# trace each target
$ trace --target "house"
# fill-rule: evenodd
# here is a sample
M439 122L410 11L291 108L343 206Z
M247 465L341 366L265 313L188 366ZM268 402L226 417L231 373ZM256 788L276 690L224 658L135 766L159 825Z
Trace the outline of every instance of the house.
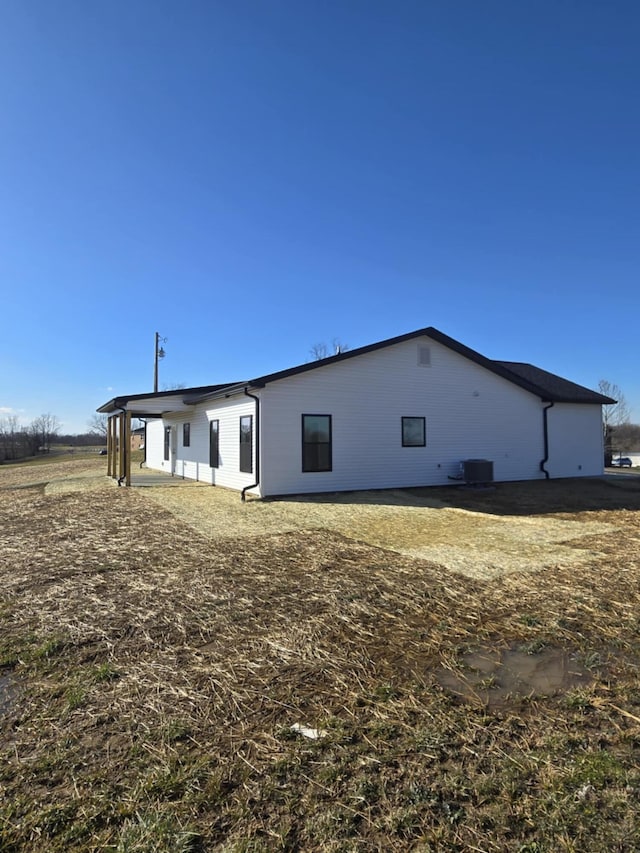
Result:
M131 430L130 435L130 447L132 451L144 449L145 445L145 427L139 427Z
M109 415L109 475L130 482L127 462L117 448L129 446L126 437L132 416L146 419L146 466L169 473L260 496L450 484L468 476L507 481L602 475L603 471L602 406L614 400L529 364L491 360L433 328L429 327L313 362L240 382L114 398L97 410Z

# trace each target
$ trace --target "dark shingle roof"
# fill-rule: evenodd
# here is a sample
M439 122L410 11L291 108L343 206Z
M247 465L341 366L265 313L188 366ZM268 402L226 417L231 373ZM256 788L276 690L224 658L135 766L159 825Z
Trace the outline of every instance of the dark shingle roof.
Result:
M605 404L615 403L613 399L572 382L528 363L503 361L494 362L505 368L516 376L539 388L548 401L562 402Z
M427 327L409 333L352 350L324 359L253 379L248 384L254 387L263 387L268 383L377 350L415 338L428 337L454 351L473 362L517 385L546 401L597 404L609 404L615 401L598 393L531 365L512 362L492 360L432 327Z
M122 406L132 408L131 403L139 400L142 408L147 405L147 413L151 415L152 403L159 404L158 397L181 395L181 404L191 405L208 399L242 393L244 388L260 388L270 383L365 354L416 338L428 337L468 359L546 401L603 405L617 402L610 398L527 363L493 360L488 358L432 327L427 327L415 331L351 350L323 359L237 383L229 383L173 391L114 398L97 411L110 412Z

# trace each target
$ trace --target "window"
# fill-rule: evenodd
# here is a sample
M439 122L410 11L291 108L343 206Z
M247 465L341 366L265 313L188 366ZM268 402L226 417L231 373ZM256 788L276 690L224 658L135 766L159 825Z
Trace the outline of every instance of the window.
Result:
M183 447L190 447L190 423L183 423Z
M212 468L219 468L219 420L213 420L210 422L209 451L210 459L209 463Z
M402 447L424 447L426 444L426 426L424 417L402 417Z
M302 414L302 472L324 472L332 470L332 415L325 415Z
M171 431L171 427L165 427L164 434L164 460L167 461L170 459L170 447Z
M252 457L253 443L253 416L242 416L240 419L240 454L239 471L246 473L252 473L253 469L253 461Z

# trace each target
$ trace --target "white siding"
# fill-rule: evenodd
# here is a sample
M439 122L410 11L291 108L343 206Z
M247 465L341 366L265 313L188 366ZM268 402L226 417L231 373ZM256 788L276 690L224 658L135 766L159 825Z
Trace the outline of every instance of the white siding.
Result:
M148 432L147 466L186 478L240 490L255 482L255 451L256 443L255 402L243 396L199 405L186 413L167 415L153 424L153 430ZM253 443L253 473L239 472L240 441L240 416L253 415L254 438ZM212 468L209 464L209 422L215 419L219 420L219 468ZM163 460L164 438L164 429L168 425L176 430L176 459L167 461ZM190 446L183 447L183 423L190 423Z
M548 412L549 461L546 467L552 478L564 477L597 476L604 473L604 456L602 418L601 406L596 405L556 403Z
M262 391L262 491L264 495L450 483L465 458L481 458L493 460L495 480L537 479L542 476L539 467L544 454L542 408L540 399L432 340L415 339L271 383ZM301 414L332 414L333 442L333 471L320 473L301 473ZM427 447L401 447L401 416L425 416L427 432ZM418 347L428 344L431 366L420 366Z
M210 475L208 444L208 423L204 412L195 407L187 412L163 417L164 426L170 426L176 430L176 458L162 464L162 470L173 472L175 476L211 482ZM183 426L186 422L190 424L190 443L186 448L183 443Z
M539 467L544 456L543 401L429 338L414 339L273 382L257 393L261 400L261 484L253 493L267 495L447 484L459 474L462 460L477 458L492 460L496 481L540 479L544 476ZM213 400L181 414L148 423L147 465L185 477L240 490L256 480L256 435L255 402L242 394L230 399ZM552 477L591 476L602 473L602 438L600 406L557 404L548 411L549 457L547 468ZM332 472L302 473L302 414L332 415ZM239 422L242 415L254 415L253 473L239 472ZM426 418L426 447L402 447L401 417ZM209 421L219 419L219 468L209 467ZM163 426L172 425L177 431L176 460L163 461ZM191 446L182 447L182 424L187 420L191 425ZM429 358L419 349L427 346Z
M209 469L213 477L212 481L217 485L240 490L256 481L256 431L255 402L243 395L233 398L208 403L205 415L207 422L216 418L219 422L219 467L215 469ZM240 453L240 418L247 415L253 415L253 472L249 474L239 471ZM207 460L208 458L208 437L207 439ZM252 493L258 491L254 489Z

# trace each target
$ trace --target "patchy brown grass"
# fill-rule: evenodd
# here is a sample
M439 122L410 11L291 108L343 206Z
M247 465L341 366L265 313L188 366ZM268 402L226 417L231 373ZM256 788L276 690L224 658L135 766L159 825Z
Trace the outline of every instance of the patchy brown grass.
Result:
M594 851L639 849L640 774L635 756L640 742L640 621L640 493L634 481L618 486L596 481L501 486L491 493L439 490L240 504L236 495L193 484L167 489L118 489L101 474L103 459L92 476L73 465L28 488L10 488L0 467L0 692L1 752L0 848L9 851L146 851L377 850ZM465 549L463 564L505 560L505 569L483 579L452 564L399 553L413 526L420 526L420 543ZM291 729L299 723L323 734L312 740Z
M594 550L592 537L616 534L615 524L591 514L575 518L571 512L555 517L525 512L525 494L530 502L535 496L537 486L540 497L557 490L557 483L520 484L473 492L459 489L391 490L298 497L271 501L250 501L247 507L239 502L237 493L173 480L185 488L157 489L148 494L153 500L208 537L249 537L304 530L332 530L352 539L399 552L404 555L428 560L473 578L489 579L516 572L531 572L550 567L603 559L605 555ZM583 499L594 485L601 490L602 483L591 481L580 490L571 482L560 484L566 501L571 493ZM506 493L523 503L503 506ZM482 500L489 511L478 512L475 501Z
M23 463L6 463L0 466L0 489L7 490L49 485L53 488L64 482L72 482L78 479L87 480L88 478L94 481L90 484L85 483L85 488L97 488L108 482L101 476L106 473L106 458L93 453L79 451L70 455L55 454L36 457Z

